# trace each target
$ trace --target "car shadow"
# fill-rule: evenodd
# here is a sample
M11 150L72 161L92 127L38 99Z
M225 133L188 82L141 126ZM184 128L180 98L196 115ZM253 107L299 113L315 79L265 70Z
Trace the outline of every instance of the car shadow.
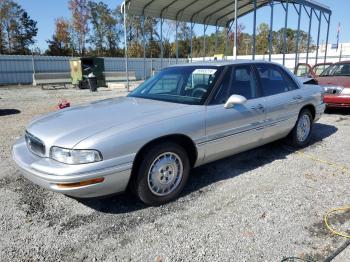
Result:
M192 170L187 184L180 196L181 201L177 201L181 205L185 198L190 194L199 195L204 191L206 187L219 181L230 179L263 166L271 163L276 160L286 159L288 155L293 153L297 150L286 145L283 140L280 140L257 148L198 167ZM129 192L116 196L94 199L76 199L81 203L100 212L106 213L117 214L126 213L146 208L148 207L142 203L133 195ZM337 132L338 129L334 126L319 123L315 123L313 135L309 147L322 143L323 140Z
M20 110L14 109L0 109L0 116L5 116L9 115L20 114L21 112Z
M333 115L350 115L350 108L335 108L333 109L326 109L325 112L326 114Z

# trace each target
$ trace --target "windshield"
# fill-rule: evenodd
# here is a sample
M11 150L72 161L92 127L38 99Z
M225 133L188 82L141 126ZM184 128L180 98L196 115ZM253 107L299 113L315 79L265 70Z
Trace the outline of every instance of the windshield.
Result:
M159 73L142 84L129 95L131 97L136 97L171 102L177 103L198 105L203 104L218 78L222 69L218 67L194 66L183 66L179 67L172 67L164 69Z
M330 66L319 76L350 76L350 64L334 64Z

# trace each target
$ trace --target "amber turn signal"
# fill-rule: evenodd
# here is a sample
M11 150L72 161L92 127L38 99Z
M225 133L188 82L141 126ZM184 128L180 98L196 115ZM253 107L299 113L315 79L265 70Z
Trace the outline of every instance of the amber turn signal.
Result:
M88 180L74 183L60 184L56 184L57 186L58 187L62 189L75 188L89 185L101 183L104 181L104 178L96 178L94 179Z

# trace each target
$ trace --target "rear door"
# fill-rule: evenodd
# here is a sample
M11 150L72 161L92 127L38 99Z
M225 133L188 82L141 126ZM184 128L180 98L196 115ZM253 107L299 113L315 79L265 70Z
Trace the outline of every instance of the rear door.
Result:
M304 101L303 92L299 87L283 68L277 65L271 64L264 63L260 64L256 64L257 73L263 96L265 100L266 116L265 127L263 139L272 141L281 138L289 133L294 126L298 116L301 107Z
M262 98L258 89L254 69L249 65L237 65L239 66L229 67L224 76L219 87L214 94L212 100L207 107L206 118L206 134L207 140L205 144L206 154L205 161L210 161L230 155L253 147L259 144L263 135L263 126L265 119L264 99ZM243 95L248 101L242 105L237 105L228 109L224 108L224 104L232 94Z

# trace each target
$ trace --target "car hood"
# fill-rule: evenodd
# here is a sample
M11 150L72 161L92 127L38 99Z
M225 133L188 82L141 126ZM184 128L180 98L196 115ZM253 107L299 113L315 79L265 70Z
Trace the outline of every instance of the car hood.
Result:
M83 105L61 110L36 119L27 126L27 131L41 140L48 146L54 145L68 148L72 148L81 141L88 137L113 127L120 126L126 127L129 125L135 127L135 124L141 126L147 124L160 118L172 117L181 113L185 107L191 107L188 105L179 104L138 98L126 97L119 97L91 103L86 105Z
M335 86L350 87L350 76L326 76L322 77L318 77L317 80L319 84L319 85L326 86L333 85Z

